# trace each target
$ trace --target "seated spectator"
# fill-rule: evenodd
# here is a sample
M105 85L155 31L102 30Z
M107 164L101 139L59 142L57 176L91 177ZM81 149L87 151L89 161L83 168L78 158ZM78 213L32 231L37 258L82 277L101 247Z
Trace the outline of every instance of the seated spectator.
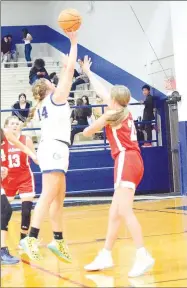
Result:
M42 59L36 59L33 66L30 71L29 78L29 82L32 86L36 80L43 78L48 79L50 81L49 75L48 74L45 68L45 61Z
M79 59L78 62L80 68L78 70L80 71L75 70L74 73L75 78L76 76L75 80L72 85L71 90L71 91L75 91L77 86L81 84L89 83L89 80L87 76L83 71L82 69L83 61L84 60ZM69 96L73 98L74 98L74 92L71 92Z
M26 109L30 109L31 106L29 102L27 102L26 97L27 96L23 93L21 93L18 98L19 100L11 107L14 109L22 109L23 111L19 110L21 111L13 111L12 114L13 116L17 116L21 122L22 121L24 123L28 117L29 113L29 110L27 111L24 110Z
M10 62L10 56L11 58L10 50L11 46L10 48L10 42L8 41L8 37L6 36L4 36L1 41L1 61L2 63L6 62ZM5 67L8 67L6 64Z
M89 101L89 100L88 96L84 95L83 97L82 95L83 105L86 106L90 106ZM87 121L88 119L88 124L91 125L92 121L92 120L91 116L89 117L88 117ZM90 108L90 115L93 115L92 114L92 108L91 107L87 107L89 110Z
M93 115L95 119L96 120L101 117L103 113L102 111L102 107L94 107L93 110ZM100 140L104 139L103 132L99 133L96 133L94 137L95 140ZM96 100L94 104L95 105L103 105L103 101L97 94L96 96Z
M78 133L83 132L83 131L85 128L84 126L87 125L88 125L88 118L91 117L92 111L91 113L90 107L86 108L80 107L81 108L76 108L72 111L71 118L71 122L76 121L76 125L84 125L83 127L73 127L71 133L71 145L73 145L75 135ZM84 104L82 99L80 98L78 98L76 102L76 106L83 106Z
M57 87L59 79L57 75L56 76L56 72L54 72L49 75L50 81L55 85L53 86Z
M7 35L9 43L10 43L10 60L13 60L13 62L17 62L18 60L18 54L15 43L14 42L12 38L12 35ZM16 64L14 64L14 67L18 67L18 65Z
M102 107L94 107L93 110L93 114L96 120L100 117L101 117L103 113L102 112ZM96 100L94 104L95 105L103 105L103 101L97 94L96 96Z

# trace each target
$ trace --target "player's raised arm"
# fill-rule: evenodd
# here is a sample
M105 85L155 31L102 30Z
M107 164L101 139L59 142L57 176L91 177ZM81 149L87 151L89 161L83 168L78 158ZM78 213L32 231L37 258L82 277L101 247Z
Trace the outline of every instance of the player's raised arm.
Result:
M82 68L83 70L87 75L97 95L102 99L103 99L104 103L105 104L110 105L110 103L111 99L110 94L105 87L94 75L91 71L90 68L92 64L91 59L86 56L84 58L84 62Z
M77 32L67 32L67 34L70 40L71 44L71 46L69 56L67 63L67 67L62 68L61 74L59 79L59 83L57 87L53 96L53 99L55 103L60 104L66 103L68 97L71 89L74 72L77 56Z
M101 130L106 124L107 120L107 118L106 114L103 114L100 118L95 121L89 126L84 129L83 134L85 137L89 137L96 133L96 132Z
M11 142L18 148L30 157L32 158L35 163L37 163L37 159L36 154L32 151L25 145L20 142L14 135L12 132L7 129L4 129L4 133L6 138Z

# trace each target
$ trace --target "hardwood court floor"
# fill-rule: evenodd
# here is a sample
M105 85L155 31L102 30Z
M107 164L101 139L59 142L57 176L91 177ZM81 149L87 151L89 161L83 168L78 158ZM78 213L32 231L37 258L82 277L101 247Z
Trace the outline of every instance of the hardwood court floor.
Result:
M1 274L1 286L4 287L187 287L187 209L181 206L187 206L184 199L178 198L158 201L136 202L134 206L137 215L142 225L145 238L145 244L156 260L155 268L147 275L133 279L128 279L127 273L132 263L135 251L133 243L126 229L122 225L113 253L114 260L116 264L114 268L102 272L88 273L83 270L83 266L91 261L96 254L103 246L107 224L108 209L109 205L100 205L72 207L65 208L64 217L64 234L68 239L69 247L72 253L73 259L73 264L65 264L58 261L48 249L42 246L41 250L45 259L38 263L30 263L27 258L23 257L21 262L16 266L2 267ZM9 244L12 254L19 255L17 247L19 236L20 216L20 212L14 212L13 218L10 229L11 240ZM52 234L47 217L43 224L40 236L43 240L42 244L44 245L51 240Z

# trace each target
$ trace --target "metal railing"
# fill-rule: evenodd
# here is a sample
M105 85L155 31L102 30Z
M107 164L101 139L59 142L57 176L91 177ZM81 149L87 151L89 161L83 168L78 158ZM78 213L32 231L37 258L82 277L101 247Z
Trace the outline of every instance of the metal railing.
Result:
M70 150L74 150L90 149L94 149L98 148L103 149L109 149L109 145L107 141L105 129L104 127L102 130L103 135L103 139L100 139L104 142L102 143L95 143L98 141L96 140L90 144L73 145L70 149ZM76 106L74 105L70 107L71 109L82 108L99 108L100 106L102 114L104 113L104 108L108 106L107 105L103 105L102 104L98 105L80 106ZM135 121L135 125L136 127L140 126L140 130L142 124L151 124L156 126L157 128L157 112L156 110L155 116L155 120L149 121ZM148 143L153 142L151 143L156 143L156 146L158 146L158 129L156 129L156 139L151 141L146 141L148 140L142 141L138 141L140 145L144 143ZM1 113L10 112L29 111L29 109L1 109ZM23 128L22 131L39 131L42 129L40 128ZM72 125L72 129L75 128L85 128L89 126L90 125ZM143 105L144 104L138 103L132 103L128 105L132 105L131 106ZM63 122L62 124L62 129L63 127Z
M19 61L15 62L11 61L7 62L1 62L1 68L6 68L11 65L15 65L14 66L13 68L15 68L15 66L18 67L20 66L23 67L22 65L24 65L24 67L26 67L30 68L30 66L32 66L35 60L31 61L27 61L29 62L23 61ZM51 65L56 65L57 67L62 68L63 66L61 61L57 60L50 60L52 61L47 60L49 61L45 61L45 66L49 65L53 64ZM27 66L30 65L29 67Z

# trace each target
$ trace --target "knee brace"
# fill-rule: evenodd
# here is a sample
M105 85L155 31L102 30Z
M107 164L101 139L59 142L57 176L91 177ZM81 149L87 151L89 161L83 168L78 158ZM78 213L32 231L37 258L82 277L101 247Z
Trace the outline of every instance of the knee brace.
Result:
M30 201L26 201L22 202L22 207L21 222L21 229L26 231L27 230L29 229L31 217L32 204L34 204Z
M12 208L6 196L7 195L1 195L1 230L8 231L8 224L11 218L12 214Z

